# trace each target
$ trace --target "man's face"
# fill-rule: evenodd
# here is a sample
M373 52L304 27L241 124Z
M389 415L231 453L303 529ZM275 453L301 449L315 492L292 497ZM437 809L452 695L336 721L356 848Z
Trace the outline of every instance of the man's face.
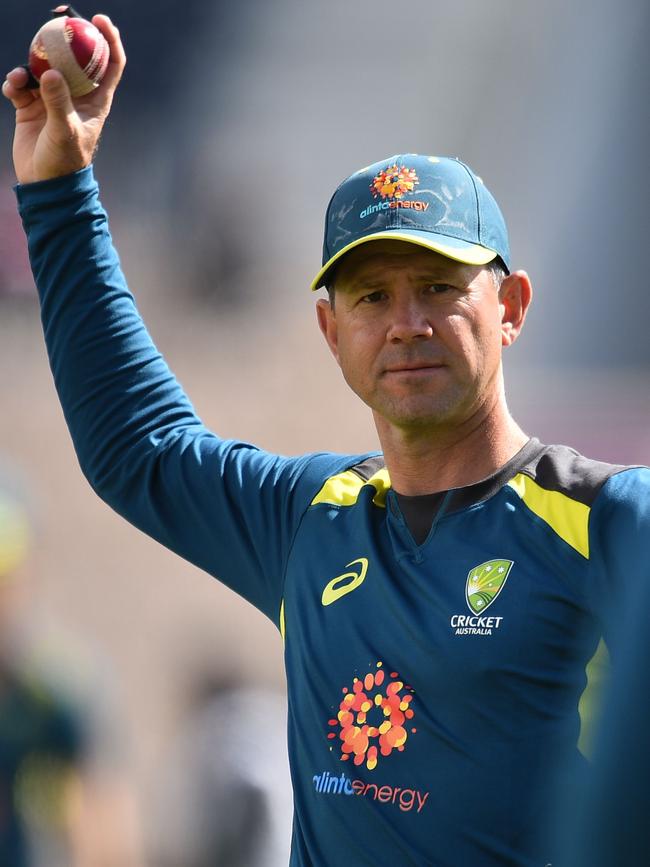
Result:
M342 261L336 275L334 310L323 298L318 303L319 323L350 387L382 419L401 428L463 424L495 399L501 382L500 371L502 345L504 308L492 275L486 268L458 263L426 249L408 243L393 241L374 241L349 252Z

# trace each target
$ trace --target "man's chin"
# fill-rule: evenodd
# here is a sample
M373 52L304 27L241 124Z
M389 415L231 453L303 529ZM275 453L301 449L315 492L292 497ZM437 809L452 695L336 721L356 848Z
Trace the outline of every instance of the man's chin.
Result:
M395 427L405 429L421 430L425 428L433 428L458 423L458 409L455 405L422 398L390 402L379 408L373 408L374 415Z

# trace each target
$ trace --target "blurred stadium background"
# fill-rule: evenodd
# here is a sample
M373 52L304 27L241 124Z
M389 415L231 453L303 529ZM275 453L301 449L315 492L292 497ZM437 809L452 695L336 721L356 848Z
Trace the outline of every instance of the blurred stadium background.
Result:
M383 0L330 0L326 3L159 1L155 5L107 0L101 6L121 28L130 61L95 166L124 268L150 329L207 424L226 436L236 436L287 454L319 449L362 451L376 447L370 416L345 389L317 331L308 282L319 264L325 204L337 183L355 169L393 153L413 151L461 156L483 177L501 204L509 224L514 263L530 272L537 295L523 338L506 356L506 373L512 411L527 430L544 440L569 443L590 456L617 462L650 463L649 298L647 287L647 105L649 6L645 0L575 0L571 3L467 0L452 4L418 0L401 7ZM10 142L13 114L7 105L0 114L3 147L0 151L0 452L27 480L38 536L32 554L29 617L75 651L80 664L109 668L132 789L140 809L145 841L157 835L150 809L171 744L183 725L195 684L207 678L283 690L281 643L274 627L227 590L137 533L107 510L81 478L51 382L41 338L35 297L13 199ZM5 70L24 60L30 38L48 14L48 5L29 1L0 8L0 42ZM76 8L88 17L94 10L80 0Z

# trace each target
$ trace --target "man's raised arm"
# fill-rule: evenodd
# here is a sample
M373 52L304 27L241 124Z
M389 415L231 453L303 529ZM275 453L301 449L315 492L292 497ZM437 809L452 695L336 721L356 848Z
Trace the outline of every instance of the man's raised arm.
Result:
M98 494L129 521L188 560L218 577L278 623L286 559L300 518L324 480L342 461L331 457L285 459L238 441L225 441L205 428L148 334L127 285L113 244L91 164L126 59L117 30L104 15L92 18L110 44L110 68L100 87L88 96L73 101L62 75L53 71L42 75L40 93L27 90L27 73L22 68L11 71L2 89L17 111L14 153L20 210L28 240L30 259L39 295L50 364L81 467Z

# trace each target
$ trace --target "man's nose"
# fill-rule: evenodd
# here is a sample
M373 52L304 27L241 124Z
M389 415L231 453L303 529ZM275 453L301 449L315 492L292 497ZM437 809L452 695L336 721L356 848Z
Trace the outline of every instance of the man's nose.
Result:
M429 338L433 335L433 328L426 311L416 299L409 299L395 303L391 312L392 316L387 336L390 341L400 341L405 342Z

